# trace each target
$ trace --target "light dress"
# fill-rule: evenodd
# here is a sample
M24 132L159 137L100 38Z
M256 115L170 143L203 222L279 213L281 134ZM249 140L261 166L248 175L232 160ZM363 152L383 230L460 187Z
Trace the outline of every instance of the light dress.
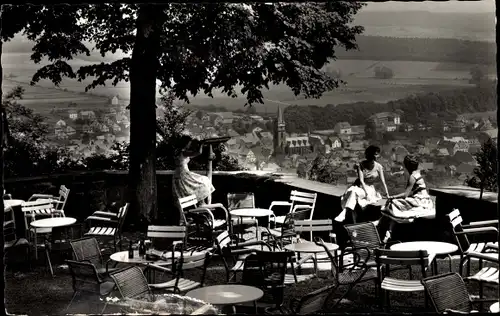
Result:
M363 174L366 190L363 189L358 178L355 183L348 188L341 198L341 203L342 209L347 209L355 210L356 205L359 205L363 209L370 204L374 204L383 199L381 195L376 189L374 185L379 179L379 172L383 172L383 166L375 161L374 163L374 167L370 170L363 166L366 164L363 162L354 166L356 171L359 167Z
M216 190L208 177L189 171L188 165L190 158L181 154L176 162L176 168L173 176L172 185L173 193L175 197L180 198L195 194L198 202L202 202Z
M411 193L405 198L398 198L389 200L383 212L383 214L388 216L396 220L398 218L402 219L419 218L423 217L426 218L434 218L436 212L433 201L427 190L425 182L419 170L411 172L413 173L409 177L414 177L415 181Z

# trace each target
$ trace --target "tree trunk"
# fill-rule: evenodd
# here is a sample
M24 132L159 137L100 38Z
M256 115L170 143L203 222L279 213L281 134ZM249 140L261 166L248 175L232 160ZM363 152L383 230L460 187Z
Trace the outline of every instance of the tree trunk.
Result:
M130 117L131 121L130 132L129 198L131 203L131 208L134 213L150 221L157 217L157 203L156 170L155 165L156 159L156 77L158 66L159 37L158 22L162 12L153 5L142 4L138 12L136 41L133 49L130 73Z

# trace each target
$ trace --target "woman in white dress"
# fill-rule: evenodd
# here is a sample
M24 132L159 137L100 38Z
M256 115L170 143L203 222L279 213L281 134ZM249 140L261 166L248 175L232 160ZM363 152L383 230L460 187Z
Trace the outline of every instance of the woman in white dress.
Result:
M354 167L358 174L358 179L346 190L341 199L342 212L334 219L338 222L344 222L348 211L352 212L352 220L355 224L357 216L355 210L358 205L364 210L368 205L376 203L383 198L380 193L376 190L374 184L380 180L388 196L388 191L384 176L383 166L376 161L380 155L380 148L372 145L365 150L365 160L358 164Z
M202 151L201 143L187 135L183 135L180 139L179 144L179 151L176 158L176 168L173 177L172 187L174 196L177 198L186 197L195 193L199 206L206 203L210 204L211 194L216 190L208 177L189 171L188 164L191 158L200 155Z
M404 166L408 173L409 177L405 192L392 196L388 196L388 201L382 212L383 217L380 221L379 225L384 226L388 226L387 230L385 234L384 242L386 242L391 238L392 230L395 224L400 220L404 221L413 218L431 218L435 217L435 209L434 204L427 190L426 184L418 168L419 164L418 158L414 155L407 155L404 159Z

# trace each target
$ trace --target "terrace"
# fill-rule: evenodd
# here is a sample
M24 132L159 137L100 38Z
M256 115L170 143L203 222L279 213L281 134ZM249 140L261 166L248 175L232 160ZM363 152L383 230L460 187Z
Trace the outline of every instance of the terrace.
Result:
M8 268L6 276L6 305L8 312L16 314L29 314L100 313L102 306L97 306L95 298L83 294L69 309L65 310L73 295L70 276L63 256L53 255L53 263L56 277L51 276L46 267L43 251L39 251L39 257L30 270L18 269L24 263L14 256L7 260ZM16 199L27 200L33 193L56 193L60 185L65 184L71 191L65 209L66 217L75 217L80 224L95 211L104 210L111 202L123 200L125 195L126 172L104 171L102 172L76 173L17 179L6 179L5 184L7 191ZM255 203L257 208L268 208L273 200L287 201L291 190L318 193L314 215L314 219L333 219L340 211L340 198L346 188L340 185L334 186L302 179L291 178L284 175L278 177L263 173L235 172L213 172L213 183L216 188L212 198L213 202L224 202L228 192L253 192L256 198ZM437 215L435 220L418 220L411 224L398 225L394 233L394 239L404 242L413 240L454 242L450 224L445 216L454 208L459 208L465 222L493 219L497 219L497 194L486 193L480 202L478 190L466 187L450 187L430 190L431 195L436 197ZM336 313L355 312L379 312L373 282L358 284L331 312ZM172 225L172 215L176 213L170 188L172 171L157 171L158 189L158 207L162 222ZM432 311L432 307L425 309L423 293L391 293L391 312L411 311L415 312ZM294 298L299 298L332 282L327 278L315 278L285 287L285 306ZM140 232L146 232L146 224L141 222L130 212L125 219L123 245L125 250L130 240L137 241ZM205 285L221 284L225 283L225 273L220 259L215 257L208 268ZM347 238L341 226L333 228L338 236L338 243L343 246ZM114 253L112 242L101 242L101 248L108 254ZM447 270L448 261L438 259L438 269L441 273ZM497 288L485 288L485 297L496 297ZM455 252L453 259L453 271L458 271L459 257ZM477 285L473 283L469 285L469 293L478 293ZM249 230L244 236L250 238L255 236L254 230ZM114 307L109 305L105 312L120 312ZM478 271L478 262L474 261L472 265L472 271ZM331 297L332 302L340 296L341 291ZM404 275L407 271L398 271L393 275ZM491 241L496 240L496 235L491 235ZM320 267L320 270L329 270L329 267ZM321 275L328 276L327 271L322 271ZM118 268L127 266L119 263ZM485 310L491 304L485 304ZM247 312L244 308L240 312Z

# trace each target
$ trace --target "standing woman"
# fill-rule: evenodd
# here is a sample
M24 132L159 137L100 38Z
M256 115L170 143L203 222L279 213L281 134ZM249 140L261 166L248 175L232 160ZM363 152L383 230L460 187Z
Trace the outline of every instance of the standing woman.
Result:
M342 212L334 219L339 222L344 222L348 211L351 211L353 223L356 223L357 215L355 210L358 205L363 209L365 209L367 205L374 204L383 198L377 190L376 190L374 185L377 181L381 181L387 195L389 195L384 176L383 166L376 161L380 155L380 148L372 145L365 150L365 159L360 163L355 165L354 167L358 174L358 178L345 192L341 199Z
M187 135L183 135L178 142L178 148L179 148L176 159L176 168L173 177L173 181L172 185L174 197L180 198L195 194L199 205L210 204L211 195L215 190L209 178L205 176L196 173L189 170L188 165L190 159L201 154L202 150L202 144L196 140Z

